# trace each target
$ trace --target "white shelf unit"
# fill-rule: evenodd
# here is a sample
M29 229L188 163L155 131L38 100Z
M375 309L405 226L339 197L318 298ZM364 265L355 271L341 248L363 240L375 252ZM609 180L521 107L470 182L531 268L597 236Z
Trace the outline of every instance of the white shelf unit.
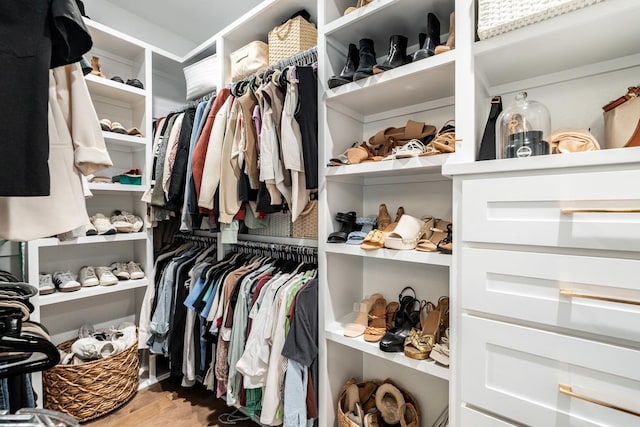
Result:
M121 123L127 129L135 127L142 132L143 138L109 132L102 133L113 164L111 168L97 173L109 177L135 168L140 169L145 177L151 163L151 99L152 87L151 58L152 52L150 46L89 19L85 21L93 40L93 47L85 57L98 56L105 78L90 74L84 77L98 117ZM57 344L76 337L79 327L85 323L94 324L97 328L116 326L126 320L137 324L145 288L150 282L148 278L124 281L112 286L99 286L66 293L59 292L35 298L35 317L49 329L53 342ZM144 229L139 232L100 236L84 236L65 241L53 237L28 242L28 276L30 284L38 286L39 274L68 270L77 275L82 266L108 266L114 262L137 261L148 275L152 274L153 257L152 234ZM88 214L104 213L108 218L116 210L126 210L142 217L146 215L146 206L140 199L147 178L143 178L143 185L101 184L88 184L94 196L86 200ZM125 80L138 79L143 83L144 89L110 80L115 75ZM41 402L42 396L41 379L37 375L34 383ZM147 367L149 362L142 359L142 365Z
M637 376L631 371L639 359L637 334L623 326L637 322L637 311L632 306L559 296L559 287L586 287L600 295L617 294L633 276L627 265L638 259L637 245L627 236L636 234L637 213L615 218L599 213L588 217L558 214L561 207L606 207L621 205L637 207L640 195L635 187L626 185L623 176L636 174L640 158L640 149L631 148L528 158L474 162L489 111L491 96L501 95L504 107L512 104L516 93L523 90L550 110L552 130L565 127L589 129L604 149L604 126L601 106L626 93L627 87L636 85L640 64L640 46L633 42L639 30L628 24L640 18L638 4L623 0L609 0L481 41L475 41L475 2L470 0L456 1L456 9L466 13L457 15L456 32L458 59L470 65L457 68L457 92L463 88L469 102L461 104L462 94L457 98L457 116L466 155L442 166L444 174L453 178L455 231L452 285L452 322L458 326L452 337L452 389L450 425L630 425L638 421L616 411L559 395L557 380L575 381L576 393L591 395L590 380L575 372L591 372L601 377L599 399L638 411L637 398L623 388L626 383L637 389ZM585 353L597 360L618 360L615 368L596 365ZM532 272L529 266L544 259L550 262ZM637 290L626 290L626 298L638 299ZM504 367L498 380L491 368L498 365ZM595 28L606 28L607 37L601 38ZM626 359L619 357L620 347L629 352ZM577 357L573 351L583 345L587 347ZM610 275L599 277L605 266ZM604 319L617 319L614 326ZM518 371L516 382L512 368Z
M433 125L438 129L447 121L456 117L458 89L456 77L459 54L457 50L422 60L330 90L326 80L342 70L349 42L357 45L360 38L373 38L379 64L386 58L390 35L401 34L409 37L409 54L417 49L418 33L425 30L428 12L435 12L440 20L443 43L448 32L449 15L454 9L454 1L419 2L404 0L380 0L343 17L344 10L352 2L337 0L324 0L319 39L320 64L319 69L320 100L319 113L321 178L319 228L321 351L320 404L321 425L336 425L335 409L342 385L350 378L390 378L407 390L417 399L422 415L421 425L430 426L450 401L452 371L430 360L419 361L408 358L402 353L386 353L362 338L343 337L343 327L353 316L353 304L374 293L381 293L388 302L396 301L404 286L413 286L418 299L436 302L440 296L449 295L454 266L452 255L384 249L365 251L354 245L325 243L329 234L341 228L334 218L337 212L355 211L359 216L377 215L380 203L385 203L393 221L398 207L402 206L407 214L420 218L425 215L451 220L453 206L452 181L442 175L442 168L456 157L459 153L332 167L325 166L328 159L339 155L356 141L365 141L384 128L404 126L409 119Z

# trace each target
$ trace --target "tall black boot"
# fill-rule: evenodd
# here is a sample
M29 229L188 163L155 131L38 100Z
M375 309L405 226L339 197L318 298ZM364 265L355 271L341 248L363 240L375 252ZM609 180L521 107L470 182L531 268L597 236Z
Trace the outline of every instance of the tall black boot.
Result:
M436 46L440 45L440 23L437 17L432 13L428 13L427 22L426 40L421 46L419 50L415 52L413 59L414 61L426 58L434 55Z
M400 35L392 35L390 38L388 55L386 59L382 64L374 66L373 73L381 73L406 64L411 62L409 57L407 55L407 49L408 41L407 37Z
M361 39L359 42L359 65L354 74L353 80L355 81L361 79L368 77L373 75L373 68L376 64L376 56L374 48L374 44L373 40L369 39Z
M349 47L347 55L346 62L340 74L336 76L331 77L328 81L328 86L332 89L339 86L346 84L353 81L353 76L359 64L359 56L358 49L355 44L351 43Z

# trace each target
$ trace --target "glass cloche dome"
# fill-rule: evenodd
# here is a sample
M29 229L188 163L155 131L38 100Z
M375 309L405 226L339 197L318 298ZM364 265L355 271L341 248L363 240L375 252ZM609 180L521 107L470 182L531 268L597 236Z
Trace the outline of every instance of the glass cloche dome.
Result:
M551 147L546 139L551 132L550 115L548 109L542 104L536 101L528 100L526 92L521 92L516 95L516 102L510 105L500 113L496 123L496 155L497 159L517 158L551 154Z

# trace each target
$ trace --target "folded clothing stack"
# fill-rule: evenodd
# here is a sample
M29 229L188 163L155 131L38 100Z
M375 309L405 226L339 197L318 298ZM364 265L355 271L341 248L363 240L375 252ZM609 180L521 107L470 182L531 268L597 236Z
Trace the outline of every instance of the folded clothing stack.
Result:
M60 365L80 365L91 361L105 358L121 352L135 344L137 340L136 327L133 323L128 322L124 322L116 328L110 328L96 331L92 325L86 324L81 326L78 334L79 338L72 344L70 354L59 349L61 358Z

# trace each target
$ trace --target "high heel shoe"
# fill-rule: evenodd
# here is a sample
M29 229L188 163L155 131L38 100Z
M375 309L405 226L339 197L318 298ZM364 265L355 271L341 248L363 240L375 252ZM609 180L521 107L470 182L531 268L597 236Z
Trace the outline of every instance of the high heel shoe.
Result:
M407 37L400 35L391 35L389 43L389 50L387 58L382 64L374 66L373 69L374 74L378 74L406 64L411 62L411 57L407 56L407 49L408 41Z
M422 360L427 359L434 346L438 341L440 324L441 313L430 301L421 305L420 316L420 329L414 327L407 337L404 343L404 355L413 359Z
M373 67L377 65L376 59L376 55L374 47L374 41L371 39L359 39L359 65L354 74L353 81L356 81L373 75Z
M449 32L446 44L444 45L440 45L435 48L435 55L439 54L455 49L455 12L450 13L450 21Z
M437 246L437 249L441 252L447 254L452 254L452 224L449 223L447 226L447 233L446 237L439 242Z
M340 74L336 76L332 76L328 81L328 85L330 89L352 82L354 74L359 65L359 54L357 46L352 43L349 46L346 61L344 66Z
M106 78L101 69L101 66L99 62L99 57L95 56L91 56L91 65L92 69L91 74L95 75L99 77Z
M427 20L427 25L426 38L424 43L419 50L414 53L413 61L415 61L429 57L434 55L436 46L440 45L440 22L434 13L428 13Z
M354 7L349 7L345 10L344 15L346 15L356 10L357 9L365 6L372 2L374 0L358 0L356 6Z

